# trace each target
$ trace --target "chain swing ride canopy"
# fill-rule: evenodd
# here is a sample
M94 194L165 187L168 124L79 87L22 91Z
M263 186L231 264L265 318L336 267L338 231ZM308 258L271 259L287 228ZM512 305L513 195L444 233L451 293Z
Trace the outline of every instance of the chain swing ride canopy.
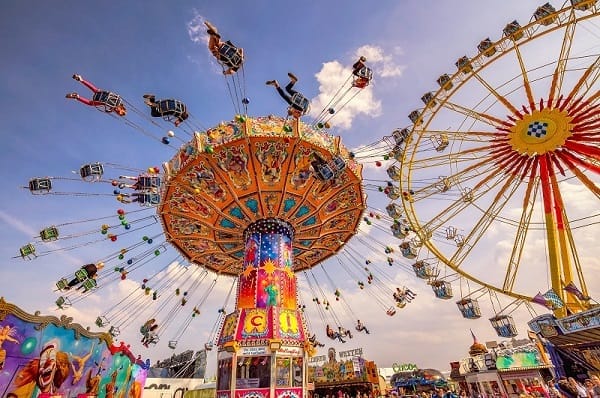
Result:
M294 262L292 268L294 272L309 268L335 254L356 232L366 203L361 176L362 166L352 160L349 152L340 142L339 137L334 137L296 119L291 120L273 116L254 118L240 116L233 121L222 124L203 133L196 133L192 140L181 148L171 160L164 164L165 178L159 212L165 233L172 244L189 260L215 272L237 276L242 273L245 244L244 233L252 223L265 219L285 220L294 231L293 248ZM322 159L337 161L339 165L335 177L325 181L312 177L311 164L316 155Z

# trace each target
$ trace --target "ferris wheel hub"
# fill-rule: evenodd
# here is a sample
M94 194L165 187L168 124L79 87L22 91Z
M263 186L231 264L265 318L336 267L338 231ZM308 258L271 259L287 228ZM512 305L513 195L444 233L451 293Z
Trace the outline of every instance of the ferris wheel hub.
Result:
M571 117L565 112L558 109L545 109L541 110L535 110L530 114L523 115L521 119L516 121L515 125L511 129L511 133L509 142L513 149L521 154L532 156L554 151L562 147L567 139L572 135Z

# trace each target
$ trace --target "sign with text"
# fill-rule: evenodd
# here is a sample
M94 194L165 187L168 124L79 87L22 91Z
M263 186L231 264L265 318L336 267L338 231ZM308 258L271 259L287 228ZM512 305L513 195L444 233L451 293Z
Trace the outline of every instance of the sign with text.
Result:
M362 348L359 348L350 350L345 351L341 351L339 352L339 356L340 358L353 357L358 357L362 356L363 352Z
M241 347L238 355L245 356L264 355L268 354L269 351L267 347L263 346L258 346L254 347Z

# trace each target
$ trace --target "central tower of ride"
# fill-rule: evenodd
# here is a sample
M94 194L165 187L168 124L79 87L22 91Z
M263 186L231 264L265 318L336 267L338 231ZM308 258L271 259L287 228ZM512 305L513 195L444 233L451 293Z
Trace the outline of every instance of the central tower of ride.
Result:
M235 120L195 134L164 167L166 182L163 187L159 212L164 229L171 243L191 262L220 274L237 278L236 309L224 315L217 341L217 398L291 398L306 396L306 360L315 350L308 340L308 331L297 301L297 272L309 269L335 254L356 232L366 204L362 186L361 167L339 140L321 129L293 120L272 116L257 118L238 116Z

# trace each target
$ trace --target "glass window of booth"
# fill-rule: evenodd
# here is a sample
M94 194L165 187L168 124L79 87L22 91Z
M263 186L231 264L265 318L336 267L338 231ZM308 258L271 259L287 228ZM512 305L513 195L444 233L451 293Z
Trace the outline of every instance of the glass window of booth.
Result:
M303 361L301 357L278 357L276 360L276 387L302 387L303 379Z
M237 368L237 373L236 388L242 389L259 388L269 388L271 379L271 365L270 356L256 356L254 357L238 357Z
M218 377L217 390L230 390L231 373L232 365L232 358L220 360L218 362Z

